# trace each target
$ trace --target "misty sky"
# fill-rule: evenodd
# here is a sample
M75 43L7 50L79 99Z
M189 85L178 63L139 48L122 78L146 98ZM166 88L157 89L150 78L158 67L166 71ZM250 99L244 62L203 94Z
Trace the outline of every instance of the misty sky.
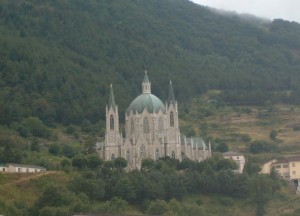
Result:
M235 11L239 13L247 13L255 15L261 17L269 18L270 19L281 18L285 20L294 21L300 23L300 0L191 0L194 2L203 5L215 8L222 9L230 11Z

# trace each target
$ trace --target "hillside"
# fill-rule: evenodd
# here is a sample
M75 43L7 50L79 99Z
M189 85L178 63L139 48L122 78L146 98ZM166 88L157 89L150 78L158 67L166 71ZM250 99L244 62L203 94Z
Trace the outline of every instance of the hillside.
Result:
M88 169L57 171L52 171L44 173L27 174L23 173L5 174L0 173L0 214L19 216L71 215L75 213L94 213L112 215L175 215L179 216L186 215L200 215L215 216L219 215L230 216L255 216L255 193L248 190L253 187L259 191L263 191L270 201L264 204L266 215L298 215L300 201L299 196L295 195L290 187L286 187L284 183L266 176L249 175L235 175L224 167L230 165L225 161L216 158L205 163L206 166L199 166L189 169L183 168L189 164L181 163L180 173L174 170L174 161L160 160L155 167L147 168L141 172L124 172L123 170L105 169L108 164L94 169ZM220 163L213 165L212 161Z
M193 100L183 112L181 124L183 132L192 136L196 135L200 135L206 140L210 140L217 151L220 144L224 144L228 145L229 149L245 153L249 157L255 157L260 163L275 158L281 158L288 155L300 155L300 123L300 107L288 105L280 104L264 106L226 106L215 103L209 103L203 98L199 98ZM251 152L251 145L259 140L272 147L266 151L256 152ZM271 137L272 130L276 137Z
M184 0L153 0L95 1L49 1L35 0L17 1L1 0L0 11L0 124L10 126L32 116L38 117L45 125L52 126L58 123L66 125L73 124L80 125L87 121L93 124L104 118L104 110L108 95L108 85L113 82L117 101L122 113L128 104L140 91L140 83L144 69L148 70L152 83L154 93L163 99L166 98L168 80L173 80L176 96L181 102L200 95L210 89L221 89L218 99L230 104L263 104L267 101L272 102L299 103L300 63L300 24L278 20L270 22L247 19L232 15L221 15L205 8Z
M120 1L102 0L52 0L0 0L0 164L10 162L45 166L49 172L41 174L0 174L0 214L11 215L69 215L75 212L99 212L107 214L123 214L210 215L253 215L259 210L271 215L286 213L297 214L300 200L295 197L294 191L274 175L257 175L259 162L272 158L299 152L300 82L300 24L281 20L270 21L252 17L220 12L203 7L186 0L124 0ZM116 102L119 106L121 123L125 122L123 112L134 97L140 93L144 70L148 71L153 93L164 101L167 97L169 79L173 81L175 95L179 105L181 131L188 136L202 136L205 141L211 141L214 152L213 158L200 162L171 160L167 158L144 162L142 171L124 172L124 159L118 158L113 161L102 161L95 152L94 144L103 138L104 132L105 105L108 101L109 85L113 83ZM226 145L232 150L241 151L247 158L246 175L232 173L235 164L221 158L217 151Z

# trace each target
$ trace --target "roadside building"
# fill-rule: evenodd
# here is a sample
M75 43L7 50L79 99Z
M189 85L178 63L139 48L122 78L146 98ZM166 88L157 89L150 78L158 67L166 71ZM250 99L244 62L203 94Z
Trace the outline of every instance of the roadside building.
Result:
M13 163L9 163L5 165L0 165L0 172L11 173L35 173L46 172L46 168L39 166L32 165L16 164Z

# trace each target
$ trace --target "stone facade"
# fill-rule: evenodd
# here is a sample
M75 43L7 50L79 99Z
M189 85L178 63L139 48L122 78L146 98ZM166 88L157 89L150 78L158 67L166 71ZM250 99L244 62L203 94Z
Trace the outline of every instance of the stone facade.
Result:
M112 86L110 88L110 94L109 103L106 109L106 125L105 142L100 144L99 142L97 147L101 157L105 160L112 160L117 157L122 157L127 160L129 169L140 169L142 160L148 158L155 160L167 156L174 159L179 159L188 158L199 161L203 160L211 156L211 152L210 143L208 147L200 137L187 138L180 132L179 125L177 100L176 102L171 81L169 88L169 97L165 104L161 100L151 93L151 84L146 71L142 87L142 94L133 100L125 114L125 136L119 132L119 120L118 107L115 102Z

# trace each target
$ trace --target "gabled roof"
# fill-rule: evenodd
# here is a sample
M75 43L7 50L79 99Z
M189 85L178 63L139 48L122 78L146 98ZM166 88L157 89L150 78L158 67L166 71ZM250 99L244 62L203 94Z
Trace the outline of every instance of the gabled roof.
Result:
M300 156L295 156L287 158L288 161L291 162L298 162L299 161L300 163Z
M289 160L287 159L281 159L283 160L279 160L273 163L272 165L281 164L286 163L284 164L289 163Z
M289 157L284 159L277 160L273 163L271 163L275 165L277 164L281 164L285 163L286 165L286 163L295 162L300 162L300 156L291 156L293 157ZM269 161L265 163L263 164L265 164L272 161L273 160Z

